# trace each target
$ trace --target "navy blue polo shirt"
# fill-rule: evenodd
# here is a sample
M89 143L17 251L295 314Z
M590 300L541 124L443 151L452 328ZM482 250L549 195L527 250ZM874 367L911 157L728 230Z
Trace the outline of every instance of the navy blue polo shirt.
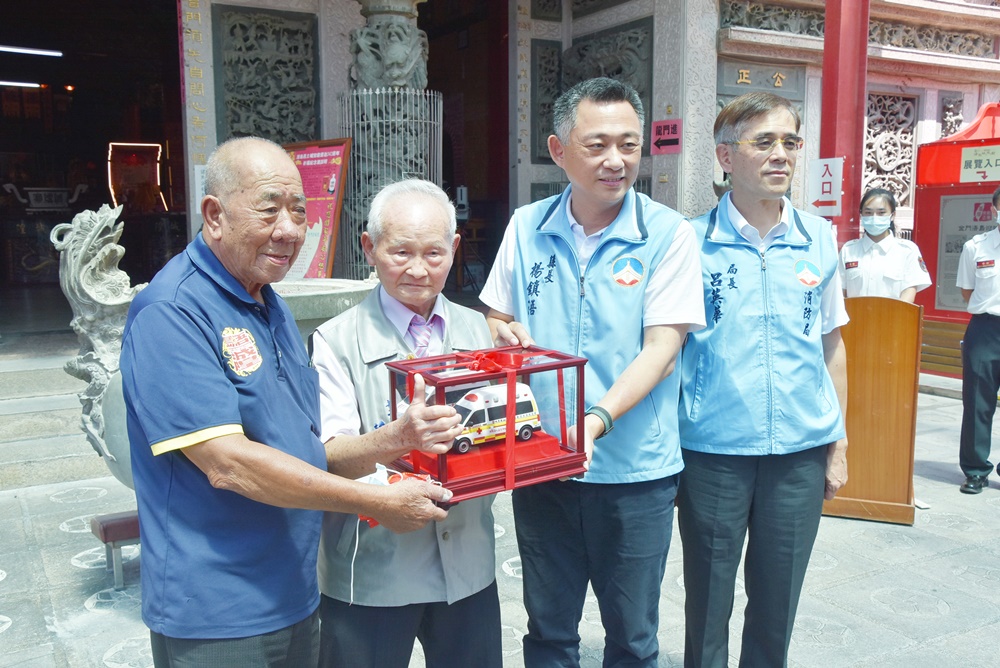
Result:
M284 628L309 616L318 606L316 564L322 512L280 508L253 501L236 493L213 488L205 474L183 455L183 448L219 436L240 433L326 470L325 452L319 437L318 380L288 307L269 285L263 288L264 304L259 304L227 270L198 235L185 251L172 259L133 300L124 330L121 367L142 542L141 558L143 619L152 631L175 638L228 638L253 636Z

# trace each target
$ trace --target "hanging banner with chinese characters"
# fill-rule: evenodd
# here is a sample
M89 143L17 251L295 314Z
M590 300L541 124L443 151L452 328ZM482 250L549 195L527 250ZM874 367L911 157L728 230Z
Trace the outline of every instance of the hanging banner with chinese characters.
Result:
M298 257L286 276L287 279L313 278L325 278L331 276L340 220L351 141L350 137L314 142L306 142L290 144L284 146L299 170L307 200L307 225L305 241Z

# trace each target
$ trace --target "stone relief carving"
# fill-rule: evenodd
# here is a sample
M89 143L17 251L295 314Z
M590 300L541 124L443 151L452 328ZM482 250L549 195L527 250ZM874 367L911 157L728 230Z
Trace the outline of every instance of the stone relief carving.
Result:
M353 62L351 73L352 84L357 88L408 87L418 89L427 88L427 74L428 42L426 34L404 18L396 16L387 16L351 32Z
M574 18L594 13L608 8L627 3L630 0L572 0L572 14Z
M547 146L547 137L553 133L553 125L552 112L554 103L561 91L560 80L561 43L537 40L532 40L532 141L531 146L533 163L552 163Z
M652 81L652 68L653 25L652 17L581 38L562 54L562 83L564 90L579 82L594 77L605 76L630 84L637 92L647 113L645 130L647 137L650 120Z
M656 0L630 0L629 2L602 9L598 12L581 16L575 15L572 23L574 35L584 35L606 29L608 25L617 26L651 16L656 12Z
M216 32L222 56L225 136L258 135L283 143L315 139L317 118L315 81L316 77L315 18L311 15L300 17L287 14L226 10L220 12Z
M531 5L531 18L535 20L554 21L562 21L562 4L561 0L532 0Z
M963 122L963 111L964 97L960 96L943 96L941 102L941 115L942 137L947 137L959 131Z
M883 94L869 94L867 104L865 138L865 161L862 188L863 192L871 188L883 188L893 193L900 207L912 206L911 188L914 158L914 138L916 126L916 98Z
M946 30L932 26L903 24L872 19L869 23L869 42L885 46L932 51L983 58L995 58L994 51L995 36L973 31ZM740 27L783 32L818 37L823 37L825 19L823 11L758 3L745 0L727 0L720 5L720 27Z
M129 306L133 298L145 285L130 286L129 276L117 267L125 249L117 243L123 231L123 222L116 222L122 210L121 206L113 209L104 204L98 211L84 211L76 215L71 222L55 226L49 236L60 256L60 285L71 306L74 316L70 324L78 337L81 346L78 356L65 365L66 373L88 382L88 386L79 396L82 406L81 426L90 444L105 461L117 479L132 488L127 437L122 448L121 438L113 439L105 428L111 429L113 422L124 424L124 414L105 420L105 394L114 375L118 371L122 335Z

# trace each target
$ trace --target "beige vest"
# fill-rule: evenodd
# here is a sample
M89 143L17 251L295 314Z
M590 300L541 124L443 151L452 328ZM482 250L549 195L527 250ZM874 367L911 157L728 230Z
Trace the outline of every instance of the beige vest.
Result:
M494 582L495 572L493 495L463 502L451 508L447 519L411 533L398 535L381 526L359 525L357 515L325 513L318 568L321 592L335 599L370 606L392 606L441 601L454 602L478 592ZM355 387L363 434L388 421L389 373L383 363L408 358L412 352L381 309L378 289L373 290L362 303L317 328ZM483 314L452 303L441 296L445 322L444 351L474 350L492 347L492 341Z

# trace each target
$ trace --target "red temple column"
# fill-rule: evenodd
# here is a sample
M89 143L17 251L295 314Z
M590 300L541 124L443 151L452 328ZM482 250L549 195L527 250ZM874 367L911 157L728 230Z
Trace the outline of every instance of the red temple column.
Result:
M859 210L864 160L864 122L867 105L866 86L868 34L870 0L843 0L826 3L823 65L820 158L844 157L841 216L833 217L839 244L856 237L859 227Z

